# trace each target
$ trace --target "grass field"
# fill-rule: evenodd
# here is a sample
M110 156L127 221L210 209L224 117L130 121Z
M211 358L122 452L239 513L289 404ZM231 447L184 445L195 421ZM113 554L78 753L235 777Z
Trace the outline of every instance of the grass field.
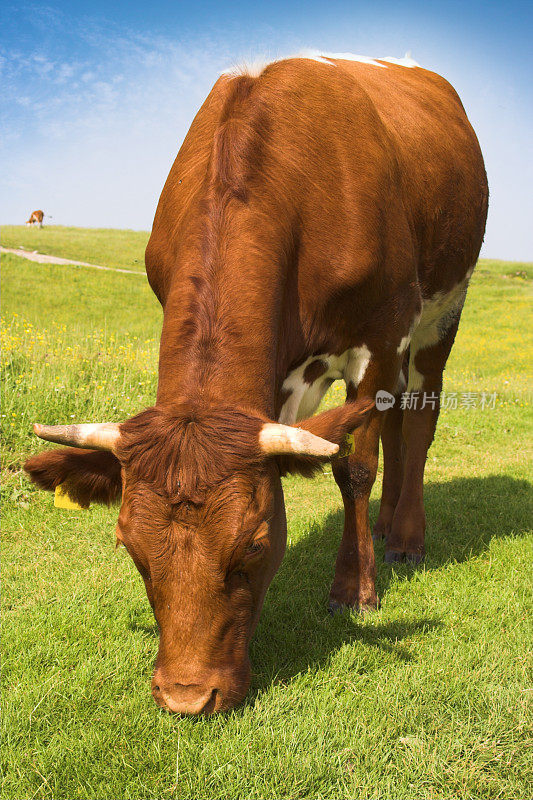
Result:
M498 393L494 408L444 410L427 466L426 505L428 519L427 558L422 568L382 564L383 546L378 545L380 611L361 620L356 614L330 618L325 609L342 523L340 495L328 468L312 482L293 477L284 481L289 529L288 553L269 593L252 648L253 684L247 701L229 714L207 719L179 718L156 709L148 685L157 648L157 633L142 582L124 549L113 552L116 509L57 510L50 495L33 489L20 470L23 458L45 446L30 434L32 422L120 420L154 401L161 312L145 281L133 276L30 263L14 256L2 257L3 309L3 553L4 557L3 798L94 798L100 800L119 798L336 798L529 798L533 796L531 644L532 630L531 440L531 265L481 261L473 277L458 338L446 372L446 391ZM1 243L34 249L111 266L141 266L145 235L129 232L5 228ZM342 403L342 389L334 384L325 403ZM371 518L377 517L380 476L371 501Z
M41 253L58 256L109 267L124 268L144 272L144 252L149 236L148 232L127 230L78 228L50 225L45 223L43 228L20 226L3 226L0 237L0 243L8 248L36 250Z

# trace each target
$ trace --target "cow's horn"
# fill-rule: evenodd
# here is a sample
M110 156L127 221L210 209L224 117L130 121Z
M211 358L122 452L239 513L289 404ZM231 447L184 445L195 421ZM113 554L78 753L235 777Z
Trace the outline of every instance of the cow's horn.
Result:
M305 455L326 458L330 458L339 452L339 446L327 440L317 436L303 429L276 423L264 423L259 435L259 441L262 452L267 455L279 455L288 454Z
M33 427L34 433L42 439L61 444L82 448L89 448L110 451L114 451L120 438L119 423L95 423L49 426L35 423Z

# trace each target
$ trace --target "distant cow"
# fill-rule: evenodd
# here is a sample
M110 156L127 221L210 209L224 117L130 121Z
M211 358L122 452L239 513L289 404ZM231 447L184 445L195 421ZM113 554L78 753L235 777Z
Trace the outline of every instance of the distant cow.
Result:
M32 226L36 224L41 228L43 227L43 220L45 215L42 210L36 210L31 213L30 217L26 223L27 226Z
M488 200L486 174L478 142L456 92L443 78L412 63L343 56L283 59L258 71L221 76L194 120L163 188L146 254L147 276L164 310L156 404L126 422L34 427L39 437L79 448L56 449L30 458L25 465L33 480L47 490L61 484L80 503L122 501L116 531L142 576L161 636L151 691L158 706L194 714L229 709L245 696L250 680L248 647L267 589L282 560L287 538L281 474L310 475L329 459L344 502L345 520L330 596L330 610L351 607L364 611L377 607L374 553L368 513L369 497L376 475L380 435L383 443L384 469L382 500L374 535L385 538L385 561L420 561L425 553L424 467L437 422L443 371L456 334L467 289L483 240ZM347 384L346 404L311 417L330 384L338 378ZM378 392L397 401L385 413L372 402ZM350 448L343 449L346 435L353 434Z

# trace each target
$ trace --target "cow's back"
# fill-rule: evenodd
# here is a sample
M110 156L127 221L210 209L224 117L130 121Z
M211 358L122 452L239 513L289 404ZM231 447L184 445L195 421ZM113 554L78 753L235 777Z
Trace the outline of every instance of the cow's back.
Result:
M380 292L393 298L401 285L418 281L423 296L446 290L462 279L476 261L482 241L487 207L486 177L479 146L456 92L443 78L425 70L390 64L379 66L347 60L317 61L303 57L271 63L258 75L222 75L195 119L171 171L160 200L147 257L148 276L160 296L175 278L181 263L191 257L182 251L194 238L206 200L217 181L234 182L235 237L240 227L257 230L263 241L275 239L285 258L290 247L297 251L299 301L304 314L342 295L352 304L351 293L365 285L365 307L369 307Z
M400 167L400 175L405 201L411 211L419 252L418 263L423 275L446 264L451 271L455 262L459 271L465 263L468 269L473 266L478 256L484 233L488 200L488 190L484 164L478 141L459 97L451 85L439 75L419 67L409 67L383 62L387 66L381 68L347 60L335 62L339 68L349 74L368 93L394 144Z
M280 120L280 134L275 151L290 153L284 164L284 175L293 170L301 197L311 198L322 207L309 226L321 225L333 233L337 249L344 239L335 222L335 216L347 217L344 228L359 250L359 263L374 261L385 242L391 258L406 257L411 246L424 293L452 285L475 264L482 241L486 220L488 193L486 176L479 144L457 93L443 77L421 68L381 62L382 66L344 59L321 63L301 58L273 64L263 73L276 100L275 120ZM367 242L372 242L372 254L367 249Z

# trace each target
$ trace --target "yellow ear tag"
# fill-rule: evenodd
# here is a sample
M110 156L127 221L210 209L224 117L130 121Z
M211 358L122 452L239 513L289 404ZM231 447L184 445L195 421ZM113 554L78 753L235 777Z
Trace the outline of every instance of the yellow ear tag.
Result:
M62 485L58 485L55 489L54 500L54 506L58 508L73 510L82 510L85 508L76 502L72 500Z
M354 439L353 434L347 434L340 448L339 455L340 458L344 458L351 454L355 452Z

